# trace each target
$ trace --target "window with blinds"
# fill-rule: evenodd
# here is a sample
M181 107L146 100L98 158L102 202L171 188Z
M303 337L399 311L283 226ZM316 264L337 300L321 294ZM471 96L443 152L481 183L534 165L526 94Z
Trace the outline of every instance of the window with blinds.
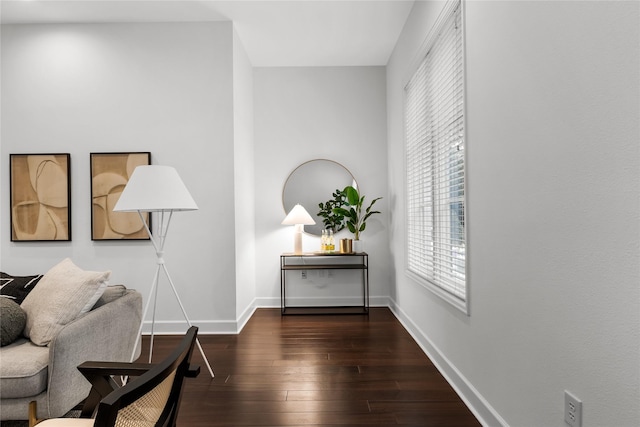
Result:
M410 275L466 312L467 308L465 214L465 162L463 40L461 4L456 0L441 19L438 29L427 46L426 54L406 86L404 111L405 117L407 209L407 268Z

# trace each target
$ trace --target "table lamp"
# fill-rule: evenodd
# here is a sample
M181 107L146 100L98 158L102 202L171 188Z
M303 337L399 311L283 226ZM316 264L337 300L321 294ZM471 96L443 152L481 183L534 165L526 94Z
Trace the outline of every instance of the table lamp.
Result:
M303 253L302 248L302 233L304 230L304 225L312 225L316 223L302 205L296 204L282 222L282 225L295 225L294 238L294 254L298 255Z
M157 292L160 270L164 271L166 276L189 327L192 326L172 280L167 269L163 258L165 241L172 215L176 211L186 211L199 209L174 167L158 165L136 166L113 210L115 212L138 212L156 252L157 266L150 293L153 297L154 301L151 330L151 338L149 354L149 364L152 358ZM158 236L153 236L143 216L142 212L159 212ZM197 338L196 343L212 377L214 377L213 371ZM151 296L145 307L138 335L139 339L151 300ZM134 353L138 343L137 341L134 346Z

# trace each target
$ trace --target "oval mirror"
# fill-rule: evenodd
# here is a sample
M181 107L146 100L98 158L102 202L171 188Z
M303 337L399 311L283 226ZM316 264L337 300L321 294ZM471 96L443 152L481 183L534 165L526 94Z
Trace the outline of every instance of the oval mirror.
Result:
M338 189L343 190L346 186L351 185L357 188L357 183L350 171L337 162L325 159L314 159L306 162L297 167L289 176L284 185L282 199L285 215L297 204L301 204L308 212L315 221L316 225L305 225L305 232L311 234L319 236L324 228L323 218L318 215L320 203L324 203L333 198L333 193Z

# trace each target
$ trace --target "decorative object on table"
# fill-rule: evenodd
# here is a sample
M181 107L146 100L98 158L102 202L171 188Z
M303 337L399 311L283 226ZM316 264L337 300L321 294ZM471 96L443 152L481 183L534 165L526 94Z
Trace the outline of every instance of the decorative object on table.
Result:
M11 241L71 241L70 160L70 154L66 153L59 154L10 154L10 207Z
M340 240L340 252L342 253L346 253L348 254L353 252L353 240L351 239L344 238Z
M360 196L357 189L351 186L347 186L343 191L346 195L346 199L344 207L334 208L335 212L344 216L347 227L354 236L354 251L361 252L363 248L356 246L361 246L360 241L360 233L364 231L366 227L366 222L369 217L380 212L372 210L373 205L383 197L374 198L367 208L363 211L365 196Z
M150 294L156 302L157 298L157 289L161 269L163 271L175 296L188 325L193 326L181 301L175 286L169 274L163 258L165 241L173 212L197 210L198 207L175 169L169 166L149 165L146 166L138 166L134 171L114 208L115 212L137 212L145 227L155 250L157 259L157 266ZM156 212L161 216L158 220L158 232L156 237L151 232L149 226L144 220L143 212ZM152 359L155 319L155 301L151 329L151 339L149 353L149 363ZM197 345L212 378L214 377L213 371L198 340ZM145 307L138 335L140 337L151 299L150 297Z
M342 189L346 186L351 185L357 187L355 179L351 172L341 164L335 161L326 159L314 159L305 162L296 167L288 176L283 186L282 193L282 202L285 216L296 204L300 204L309 210L310 215L317 224L305 226L305 233L320 237L323 229L332 228L337 232L335 227L326 227L323 223L323 218L317 215L317 206L328 198L335 189Z
M333 231L332 229L323 230L321 238L321 252L326 253L330 253L335 251L335 241Z
M91 240L148 240L149 236L143 223L135 212L114 212L113 208L118 200L131 175L137 166L150 165L151 161L151 152L123 152L118 153L90 153L91 195ZM150 214L146 211L143 216L150 229Z
M294 254L303 254L302 245L302 234L304 230L304 225L313 225L316 223L313 219L302 205L296 204L281 223L283 225L295 225L294 234Z
M317 215L322 218L322 221L326 229L332 229L336 233L343 229L345 227L344 216L340 213L334 212L335 207L336 208L344 207L346 194L341 189L336 189L331 196L334 198L318 204L319 209Z

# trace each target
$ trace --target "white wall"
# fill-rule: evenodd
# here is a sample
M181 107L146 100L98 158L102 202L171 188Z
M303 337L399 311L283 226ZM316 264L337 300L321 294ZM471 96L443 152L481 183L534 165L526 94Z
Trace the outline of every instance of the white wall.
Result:
M255 232L254 149L253 120L253 67L234 29L233 41L234 135L234 183L235 207L236 299L236 317L240 319L242 323L246 321L252 313L252 304L256 296L255 255Z
M640 325L639 163L639 4L635 2L472 2L466 2L466 15L469 275L471 314L468 318L404 275L404 203L402 145L402 89L411 66L443 3L417 2L388 66L389 183L394 212L391 225L391 248L396 271L394 297L399 316L478 413L490 425L563 427L563 390L570 390L583 401L583 426L636 426L640 421Z
M228 23L59 25L2 25L2 88L1 165L9 165L9 153L71 152L72 212L73 241L65 243L9 243L9 220L7 207L9 202L8 168L3 168L1 190L2 216L0 225L1 269L11 274L42 273L65 257L71 257L81 268L112 271L112 283L123 283L142 292L146 300L155 268L155 257L150 242L92 242L90 232L89 152L151 151L153 163L175 166L201 209L175 215L167 241L165 261L190 317L204 331L235 331L235 309L234 212L234 164L233 103L232 24ZM184 330L185 323L165 281L161 286L157 316L161 331Z
M256 265L258 305L280 306L280 289L279 254L293 251L293 227L280 225L285 215L282 204L282 189L289 174L304 161L320 158L334 160L351 171L367 199L384 196L376 205L384 213L371 217L362 236L366 250L370 255L370 283L372 304L388 302L389 265L388 238L386 227L389 211L387 191L385 67L303 67L299 68L254 68L255 143ZM354 279L348 276L349 272L336 272L335 277L329 278L310 275L303 284L290 274L289 290L302 289L298 297L313 296L335 296L338 304L350 295L342 284ZM319 237L303 235L303 247L305 251L319 250ZM350 236L345 230L337 237Z

